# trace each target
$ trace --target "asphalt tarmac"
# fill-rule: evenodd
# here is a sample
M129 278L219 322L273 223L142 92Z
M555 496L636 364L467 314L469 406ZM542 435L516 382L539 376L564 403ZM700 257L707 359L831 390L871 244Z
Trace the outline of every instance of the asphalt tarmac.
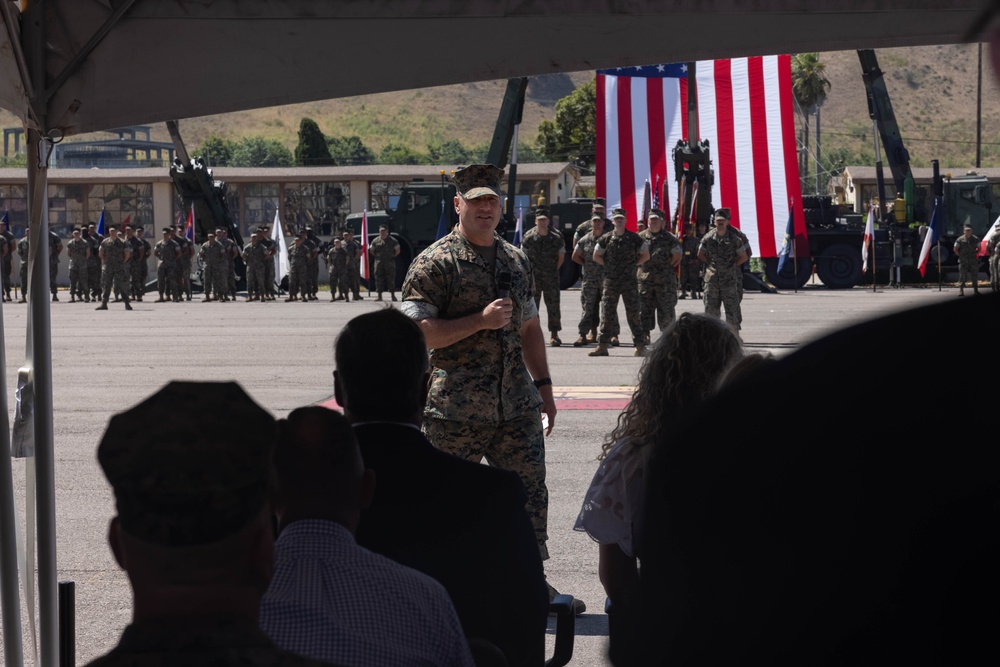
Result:
M358 302L228 303L181 303L136 303L132 313L113 302L107 312L95 312L94 304L70 303L64 291L60 302L51 304L54 398L57 559L60 579L76 581L77 663L82 664L112 648L132 614L129 584L111 556L105 537L114 509L113 496L95 460L95 449L109 417L144 398L169 380L235 380L278 418L301 405L325 401L332 395L332 344L337 333L350 317L383 306L368 299ZM642 359L635 357L626 326L621 345L604 358L587 357L588 348L572 348L580 313L579 290L562 291L563 347L549 349L549 365L561 408L547 446L548 487L550 491L548 580L560 591L584 599L589 610L578 620L573 666L606 665L607 619L603 612L604 596L597 574L597 546L587 536L572 529L584 493L597 466L596 458L634 382ZM765 294L747 293L743 305L745 347L782 355L823 334L857 321L919 305L957 298L957 288L921 288L835 291L809 286L797 293ZM12 418L17 371L25 356L26 305L3 303L8 401ZM23 459L13 462L18 509L23 527L25 468ZM681 299L677 311L702 312L702 303ZM26 633L25 655L30 655L30 641ZM619 307L619 319L625 327L624 309Z

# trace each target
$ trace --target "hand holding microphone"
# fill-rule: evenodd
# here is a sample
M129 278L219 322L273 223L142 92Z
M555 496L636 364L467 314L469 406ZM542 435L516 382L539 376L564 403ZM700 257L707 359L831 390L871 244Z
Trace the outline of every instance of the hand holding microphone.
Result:
M497 299L492 302L483 310L484 328L496 330L502 328L512 320L513 304L509 297L512 284L512 276L508 270L503 270L497 276Z

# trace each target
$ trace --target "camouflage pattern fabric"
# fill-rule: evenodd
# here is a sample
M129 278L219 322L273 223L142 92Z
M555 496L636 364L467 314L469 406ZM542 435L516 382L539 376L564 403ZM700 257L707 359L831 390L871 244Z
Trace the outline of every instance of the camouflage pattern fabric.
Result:
M955 242L954 247L954 251L958 256L961 287L964 288L965 282L971 281L974 287L978 292L978 276L979 266L977 256L980 246L980 239L974 234L967 238L962 234Z
M145 287L147 283L149 272L148 259L151 255L152 247L149 241L144 238L137 240L141 246L140 256L141 260L137 263L138 269L138 276L139 280L137 290L140 300L142 295L145 291Z
M308 296L307 289L307 284L308 278L307 273L310 248L305 244L298 245L294 244L288 249L290 269L289 272L289 291L290 297L295 297L300 294L305 298Z
M346 250L348 258L347 269L347 279L350 286L351 290L356 298L360 295L360 274L361 248L357 241L353 240L349 242L344 243L342 247Z
M143 242L134 236L130 238L125 238L132 252L132 256L129 262L129 273L130 295L133 299L139 298L143 291L144 287L144 282L142 276L142 267L145 262L145 258Z
M516 472L520 476L528 498L526 506L536 534L536 538L543 560L549 558L547 547L547 522L548 492L546 482L544 439L540 417L537 413L535 415L504 422L498 425L440 419L425 419L422 424L423 433L436 447L466 460L478 463L485 459L489 465Z
M735 268L737 257L746 250L740 239L734 234L718 235L717 229L711 229L704 237L699 247L699 252L704 252L708 260L704 275L704 294L705 314L721 319L721 307L725 307L727 322L737 330L740 330L739 309L739 289L737 285Z
M191 272L192 260L191 253L193 246L192 242L182 235L177 235L174 239L181 251L181 255L179 261L178 280L181 294L186 296L189 301L192 296Z
M264 269L265 273L264 282L264 290L267 297L273 297L275 294L275 266L274 257L277 251L277 243L269 237L265 236L259 240L261 244L265 246L265 256Z
M101 295L101 280L102 264L99 255L101 244L105 238L98 234L83 237L91 244L91 256L88 261L88 280L93 299L99 299Z
M89 663L86 667L163 667L167 665L184 665L188 667L319 667L325 664L287 652L275 646L253 621L235 616L224 616L212 614L200 614L184 617L171 617L134 623L126 627L117 646L105 655Z
M27 300L28 294L28 269L29 243L27 235L19 240L16 247L18 255L20 259L20 279L22 298Z
M179 268L179 260L177 256L178 246L174 241L170 240L165 241L161 240L154 246L154 254L160 261L157 270L157 286L160 297L164 297L176 299L180 299L180 286L178 274Z
M256 297L263 301L266 296L265 273L265 267L268 252L266 246L259 242L255 244L251 241L243 248L243 257L246 263L247 289L248 298Z
M480 456L487 456L502 467L517 465L529 497L527 508L534 521L540 549L544 557L548 495L545 485L544 446L539 409L543 402L525 366L520 331L525 322L538 316L533 297L531 265L524 253L495 235L496 260L491 266L458 231L453 231L424 250L412 263L404 282L402 312L417 321L427 318L455 319L478 312L497 298L497 276L503 271L511 274L512 320L501 329L479 331L447 347L430 349L431 378L424 423L433 422L426 433L434 446L459 456L467 439L439 438L444 430L461 433L476 432L490 437L474 436L484 447Z
M638 235L647 244L650 254L649 260L638 267L636 272L640 301L642 328L648 335L657 323L661 332L676 318L677 290L677 270L672 264L674 257L680 256L682 252L681 245L675 236L664 229L657 233L647 229Z
M347 275L347 264L348 260L347 251L342 247L339 248L333 247L329 250L328 257L328 262L329 284L331 296L336 295L339 290L339 295L346 298L350 293L351 289Z
M310 296L314 296L318 289L318 257L319 243L311 238L307 238L304 244L309 250L306 262L306 268L304 278L304 293Z
M554 333L561 331L559 258L565 254L565 244L562 234L551 226L545 236L540 235L536 226L525 234L521 247L531 263L534 280L534 296L536 308L540 306L543 296L545 301L547 316L547 329Z
M584 259L583 272L581 286L581 299L582 313L580 322L578 326L580 336L585 337L591 330L596 331L601 323L600 314L600 307L603 291L604 267L593 260L593 256L597 241L591 233L586 233L575 246L575 250L579 250ZM608 323L613 336L618 336L620 332L620 324L616 312L609 315L612 320Z
M374 270L375 288L378 293L386 291L394 292L396 288L396 250L399 246L398 241L390 235L384 239L377 237L372 241L369 247L370 254L374 259Z
M702 265L697 256L700 239L697 235L685 235L681 242L683 258L680 266L681 270L680 287L683 292L692 292L692 297L697 293L702 291L701 277Z
M226 263L224 270L227 293L235 298L236 289L235 256L239 250L235 241L227 236L222 242L224 247Z
M87 266L88 253L91 245L81 237L72 239L67 244L67 253L69 260L70 294L74 297L85 298L89 299L90 293Z
M619 296L624 303L626 311L626 318L635 344L643 344L645 337L640 317L640 307L636 277L637 261L646 244L636 233L626 229L622 235L617 235L612 231L605 234L598 240L597 251L604 257L604 268L603 292L601 300L601 322L599 343L607 345L613 335L610 323L611 313L617 311Z
M577 245L583 237L591 233L593 228L593 223L589 219L579 225L574 232L573 244L575 248Z
M749 260L752 255L752 249L748 237L738 228L730 226L729 229L741 242L745 250L747 257L747 261L735 267L734 268L735 282L738 294L738 300L734 312L741 327L743 319L741 307L744 294L744 272L749 270Z
M57 296L58 289L57 282L59 259L60 254L63 248L62 240L55 232L49 231L49 268L50 290L53 296Z
M222 299L228 295L228 285L226 277L226 270L228 266L225 256L225 246L215 238L202 244L199 255L204 263L203 272L203 287L206 298L213 294L216 299Z
M107 303L113 288L121 297L125 304L129 303L126 262L126 253L131 251L129 245L122 239L106 238L101 245L101 251L104 255L102 277L102 302Z

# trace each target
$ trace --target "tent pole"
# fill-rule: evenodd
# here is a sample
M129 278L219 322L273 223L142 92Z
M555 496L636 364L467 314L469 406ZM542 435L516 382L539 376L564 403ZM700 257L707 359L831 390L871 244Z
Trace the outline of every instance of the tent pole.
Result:
M58 637L58 603L56 555L52 383L48 231L48 196L47 187L49 142L41 137L37 130L29 129L27 135L27 161L29 214L31 221L29 232L29 317L34 406L33 420L37 474L38 591L39 595L40 655L41 667L58 667L59 650ZM44 163L39 162L40 143L46 155L42 156Z
M19 593L19 581L17 564L15 511L10 441L11 432L9 418L7 395L4 323L2 302L0 302L0 431L0 526L0 606L2 610L2 622L5 663L6 667L22 667L23 661L21 612Z

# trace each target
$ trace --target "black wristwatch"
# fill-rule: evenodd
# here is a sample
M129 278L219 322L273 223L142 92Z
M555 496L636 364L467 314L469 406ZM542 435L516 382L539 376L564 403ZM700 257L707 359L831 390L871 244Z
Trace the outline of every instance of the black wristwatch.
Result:
M547 377L539 379L533 381L533 383L536 388L540 388L548 385L552 385L552 379Z

